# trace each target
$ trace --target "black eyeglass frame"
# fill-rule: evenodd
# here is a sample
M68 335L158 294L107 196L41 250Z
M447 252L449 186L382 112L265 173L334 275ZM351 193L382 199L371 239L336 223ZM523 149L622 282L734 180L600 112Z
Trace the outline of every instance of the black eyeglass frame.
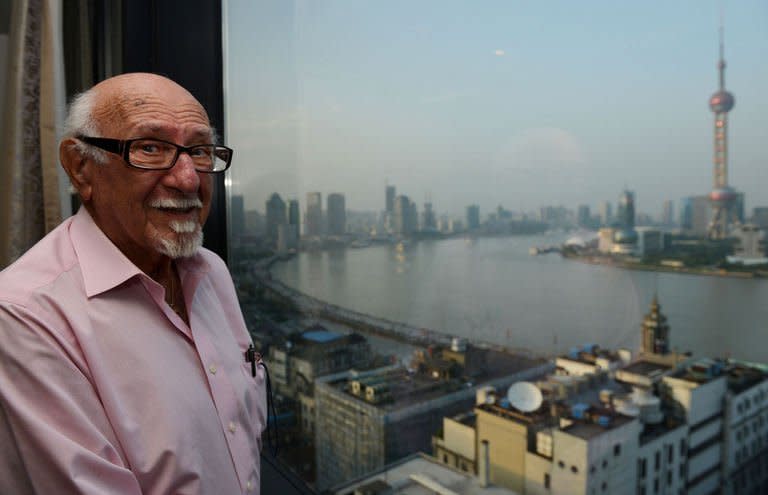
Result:
M226 151L226 155L225 159L226 165L222 170L210 170L195 168L196 171L206 173L215 174L225 172L231 165L234 150L226 146L211 144L203 144L186 147L172 142L159 139L146 137L123 140L108 138L92 137L80 135L75 137L83 142L119 156L130 166L142 170L168 170L174 167L181 153L185 152L191 156L190 152L197 148L206 147L214 147L214 152L220 160L222 158L217 152L221 150ZM173 146L176 150L175 156L169 165L164 167L150 167L138 165L131 163L129 155L130 151L130 146L135 141L152 140Z

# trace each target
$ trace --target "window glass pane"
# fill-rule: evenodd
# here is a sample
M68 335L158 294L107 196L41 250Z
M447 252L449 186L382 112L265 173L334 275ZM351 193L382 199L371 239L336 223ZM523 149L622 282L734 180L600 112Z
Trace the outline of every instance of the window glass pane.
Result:
M493 461L512 440L492 428L487 414L536 427L521 434L514 463L533 453L546 467L530 476L551 481L553 491L570 489L557 476L586 473L587 486L611 492L626 489L625 480L604 482L604 469L587 471L583 459L562 456L564 437L637 429L595 443L606 447L586 457L617 472L636 472L640 448L651 465L641 464L645 477L662 472L662 463L686 462L689 417L699 423L724 412L691 410L683 389L662 377L679 373L681 381L724 380L736 361L691 361L706 357L768 362L767 347L756 342L756 322L768 321L768 283L758 267L764 244L745 224L768 227L768 203L759 164L765 162L763 109L768 103L768 73L755 69L765 47L764 9L748 2L725 15L727 77L723 89L738 95L738 107L719 89L718 10L659 2L613 5L595 3L291 0L228 0L225 5L226 144L236 150L228 178L232 265L247 322L273 374L284 460L320 491L356 479L417 451L434 454L434 463L461 467L496 480ZM663 447L679 440L679 459ZM763 403L755 401L743 414L758 414ZM757 265L735 265L754 255ZM621 368L634 376L604 373ZM497 390L477 389L493 381Z

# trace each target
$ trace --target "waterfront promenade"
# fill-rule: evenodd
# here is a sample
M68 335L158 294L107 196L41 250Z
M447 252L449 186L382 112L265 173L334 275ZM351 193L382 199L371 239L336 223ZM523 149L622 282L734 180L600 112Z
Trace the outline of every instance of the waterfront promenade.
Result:
M280 256L272 256L259 261L252 266L252 274L256 283L273 296L289 300L303 313L312 317L331 321L361 332L407 343L411 345L425 347L431 345L450 346L454 336L437 330L414 326L351 310L313 297L299 291L272 277L270 271L271 265L282 260ZM509 347L478 340L461 337L476 347L492 349L530 358L545 358L546 356L534 352L529 349Z

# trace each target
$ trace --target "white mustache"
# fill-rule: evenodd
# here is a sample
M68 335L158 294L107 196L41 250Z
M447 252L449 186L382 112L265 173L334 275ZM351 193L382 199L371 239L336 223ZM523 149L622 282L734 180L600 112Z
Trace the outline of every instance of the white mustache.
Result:
M175 208L179 209L196 208L202 208L203 204L199 198L160 198L151 201L149 206L156 208Z

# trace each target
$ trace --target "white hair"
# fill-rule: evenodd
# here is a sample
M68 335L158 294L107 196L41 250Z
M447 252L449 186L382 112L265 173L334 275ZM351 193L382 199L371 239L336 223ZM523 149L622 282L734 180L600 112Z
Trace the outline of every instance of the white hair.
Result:
M93 114L96 107L97 98L96 92L91 88L75 96L69 105L68 114L64 123L64 129L63 138L77 138L78 136L101 137L101 129L97 120ZM108 160L106 152L96 147L77 140L74 148L83 155L92 159L99 164L105 164ZM219 142L219 137L215 128L210 125L210 141L215 144Z
M64 138L76 138L79 136L100 137L100 128L93 114L96 102L96 95L92 88L82 93L77 94L70 103L67 117L64 124ZM78 140L75 147L80 153L92 159L99 164L105 164L108 159L106 153L102 150Z

